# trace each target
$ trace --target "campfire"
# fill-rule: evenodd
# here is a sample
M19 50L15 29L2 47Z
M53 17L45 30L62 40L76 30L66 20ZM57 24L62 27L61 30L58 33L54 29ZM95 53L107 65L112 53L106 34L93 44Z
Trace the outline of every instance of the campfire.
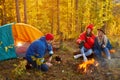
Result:
M81 63L83 64L79 64L78 69L79 72L84 73L91 73L95 68L96 67L98 66L98 62L93 59L89 60L85 62Z

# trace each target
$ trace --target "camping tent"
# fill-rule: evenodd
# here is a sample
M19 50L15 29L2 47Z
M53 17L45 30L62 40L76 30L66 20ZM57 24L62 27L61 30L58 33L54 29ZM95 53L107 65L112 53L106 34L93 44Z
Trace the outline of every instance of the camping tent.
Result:
M11 58L15 58L17 57L16 53L18 54L25 53L26 50L30 43L39 38L44 35L43 34L43 33L37 29L30 25L22 23L16 23L14 24L7 24L0 27L0 61L3 60L9 59Z

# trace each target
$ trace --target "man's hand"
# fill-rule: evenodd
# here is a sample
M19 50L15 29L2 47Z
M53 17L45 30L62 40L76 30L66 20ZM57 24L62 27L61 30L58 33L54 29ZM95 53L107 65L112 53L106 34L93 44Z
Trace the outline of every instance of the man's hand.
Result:
M47 64L49 68L50 67L53 65L49 62L46 62L46 66Z
M52 61L52 57L53 56L49 57L48 62L51 62Z

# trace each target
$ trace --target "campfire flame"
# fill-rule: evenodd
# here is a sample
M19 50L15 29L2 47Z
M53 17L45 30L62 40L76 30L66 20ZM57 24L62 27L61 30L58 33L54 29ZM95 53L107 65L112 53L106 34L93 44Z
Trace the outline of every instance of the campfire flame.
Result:
M94 65L95 67L99 65L98 64L94 59L90 59L92 60L89 60L85 62L84 62L81 64L79 64L78 68L80 71L81 69L83 73L86 73L89 68L90 65ZM92 72L92 71L91 70L91 72Z

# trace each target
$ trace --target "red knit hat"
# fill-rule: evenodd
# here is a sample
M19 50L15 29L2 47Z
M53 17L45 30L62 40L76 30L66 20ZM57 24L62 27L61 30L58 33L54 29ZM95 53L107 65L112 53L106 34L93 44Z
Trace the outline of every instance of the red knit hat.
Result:
M54 35L50 33L49 33L45 35L47 41L48 40L53 40L54 39Z
M87 26L87 30L89 27L92 31L94 26L95 25L91 24Z

